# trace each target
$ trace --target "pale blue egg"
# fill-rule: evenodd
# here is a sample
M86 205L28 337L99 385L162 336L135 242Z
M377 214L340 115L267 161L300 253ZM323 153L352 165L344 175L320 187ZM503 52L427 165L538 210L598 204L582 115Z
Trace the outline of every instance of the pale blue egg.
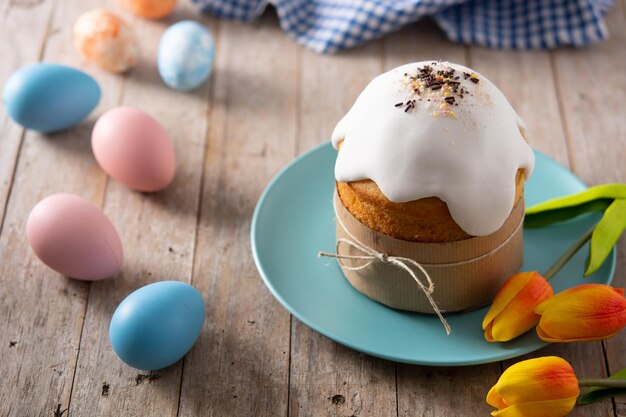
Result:
M3 94L3 101L11 118L25 128L47 133L63 130L77 124L87 117L100 101L101 93L99 85L92 77L77 69L62 65L45 63L38 63L22 67L14 72L5 84Z
M133 292L122 301L114 313L110 323L109 334L112 347L121 360L135 368L148 371L164 368L180 360L191 348L199 336L204 322L205 310L202 295L193 287L180 281L163 281L147 285Z
M204 26L194 21L189 20L179 22L169 27L160 39L157 62L160 75L166 85L173 89L183 91L190 91L200 86L209 76L213 65L215 50L214 40L209 31Z

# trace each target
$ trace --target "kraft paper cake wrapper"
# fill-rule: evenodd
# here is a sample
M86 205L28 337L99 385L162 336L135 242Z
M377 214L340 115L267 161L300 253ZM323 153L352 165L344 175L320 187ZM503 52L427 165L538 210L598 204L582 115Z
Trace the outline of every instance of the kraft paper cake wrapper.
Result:
M363 251L341 240L354 241L385 255L410 258L419 263L429 274L434 285L432 296L441 312L453 312L476 308L489 304L504 281L520 270L523 260L523 236L522 225L524 214L524 201L520 200L501 228L492 234L454 242L432 243L413 242L397 239L370 229L355 218L345 207L335 190L334 206L337 217L337 255L364 256ZM339 258L338 262L345 276L353 287L370 298L392 308L431 314L436 313L424 293L409 273L395 265L386 262ZM418 268L412 267L418 278L426 285L426 280ZM362 266L368 263L366 267L356 270L348 269Z

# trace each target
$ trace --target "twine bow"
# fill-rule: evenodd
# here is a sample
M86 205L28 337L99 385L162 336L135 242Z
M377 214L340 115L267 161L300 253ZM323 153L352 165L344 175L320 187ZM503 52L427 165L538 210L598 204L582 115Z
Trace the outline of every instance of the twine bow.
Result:
M342 267L351 270L356 271L364 269L377 262L393 265L406 271L414 280L418 285L428 300L444 327L448 336L451 332L451 328L443 316L441 311L432 297L434 290L434 284L430 276L424 267L414 260L406 257L394 256L379 252L355 240L350 240L342 238L337 240L336 249L336 253L319 252L317 257L329 257L336 258ZM341 255L339 250L342 243L346 244L354 248L363 253L363 255ZM343 259L360 260L368 261L362 265L354 266L345 265L342 261ZM421 281L414 270L410 266L417 268L423 275L426 281L427 285Z

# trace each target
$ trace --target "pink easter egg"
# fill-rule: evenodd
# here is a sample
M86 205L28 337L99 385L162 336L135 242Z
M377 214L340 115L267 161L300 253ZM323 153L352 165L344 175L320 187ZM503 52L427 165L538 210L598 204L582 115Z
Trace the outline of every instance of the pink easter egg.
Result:
M111 277L121 269L123 260L123 252L121 240L113 225L98 207L86 200L72 194L55 194L40 201L32 210L27 221L26 233L28 242L36 256L45 264L54 270L72 278L91 281L99 280Z
M92 149L98 163L105 172L118 181L135 190L145 192L152 192L161 190L168 186L174 178L175 170L175 156L172 144L166 132L157 121L143 111L130 107L122 106L111 109L99 118L92 132Z

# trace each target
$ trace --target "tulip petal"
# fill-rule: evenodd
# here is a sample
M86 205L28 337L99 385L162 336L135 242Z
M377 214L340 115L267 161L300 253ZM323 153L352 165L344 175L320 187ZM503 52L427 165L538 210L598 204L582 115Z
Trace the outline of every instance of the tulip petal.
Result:
M562 417L569 413L574 407L576 403L577 397L573 396L574 397L555 400L541 401L518 404L490 413L495 417Z
M504 309L523 287L528 283L535 272L522 272L513 275L505 281L498 291L491 306L484 319L482 325L483 330L487 328L488 324L494 320L497 315Z
M549 283L540 275L536 272L531 275L529 280L526 284L507 305L506 305L485 330L485 338L489 341L505 342L517 337L535 327L540 320L540 316L533 311L536 306L546 300L553 296L553 290Z
M626 300L623 289L614 288L604 284L584 284L561 293L543 303L534 310L542 314L537 329L537 333L542 340L553 342L566 342L600 340L613 336L626 325Z
M601 340L608 339L616 335L618 332L610 334L606 334L601 336L591 337L583 337L567 339L560 337L555 336L551 336L548 334L538 326L536 329L537 334L541 340L551 343L559 343L582 342L597 341Z
M489 342L494 342L498 341L494 339L493 334L493 322L492 322L488 324L487 328L484 329L484 335L485 339Z
M486 398L486 402L490 405L498 409L503 409L507 407L508 407L508 405L503 399L497 391L495 386L493 386L488 393Z
M575 397L579 394L578 381L570 364L562 358L550 356L531 359L517 363L505 370L496 384L493 388L502 399L505 404L515 405L540 401L547 401ZM491 398L496 398L493 393Z
M624 289L612 287L604 284L589 283L591 284L582 284L568 289L559 293L553 297L543 302L535 308L535 313L542 314L548 307L548 306L555 302L563 302L559 300L569 297L572 293L573 294L586 291L591 288L608 288L612 290L618 294L624 296Z

